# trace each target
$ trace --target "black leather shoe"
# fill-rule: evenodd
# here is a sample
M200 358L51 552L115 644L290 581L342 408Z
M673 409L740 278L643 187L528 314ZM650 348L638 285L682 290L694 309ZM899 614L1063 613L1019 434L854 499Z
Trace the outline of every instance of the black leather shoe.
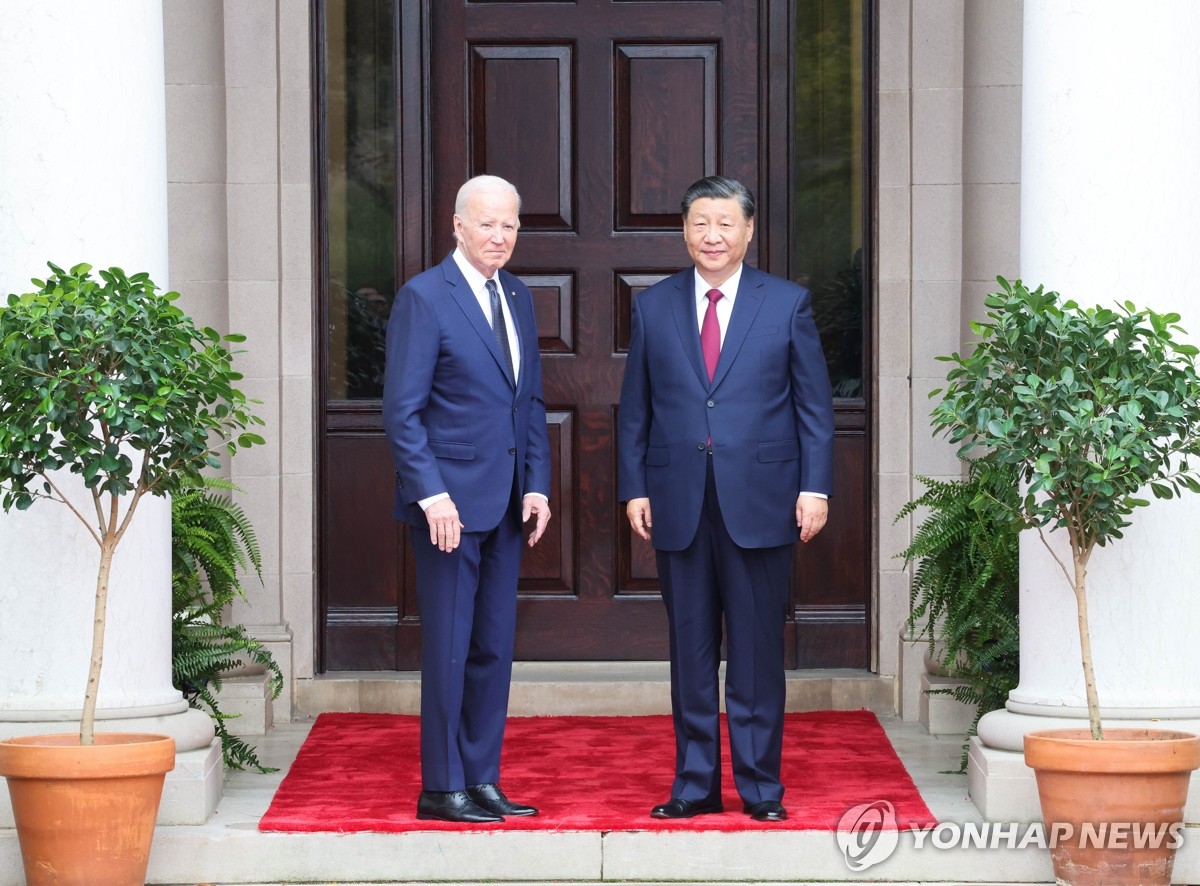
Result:
M447 792L422 791L418 800L416 817L420 820L437 820L461 823L493 823L503 821L502 816L482 808L473 801L465 790Z
M770 822L783 821L787 819L787 813L780 801L767 800L751 804L744 804L743 811L757 821Z
M538 814L538 809L532 806L512 802L506 797L497 784L492 783L467 787L467 793L470 799L478 806L492 813L502 816L533 816Z
M650 813L652 817L662 819L684 819L703 814L720 813L725 811L720 800L695 802L674 798L666 803L655 806Z

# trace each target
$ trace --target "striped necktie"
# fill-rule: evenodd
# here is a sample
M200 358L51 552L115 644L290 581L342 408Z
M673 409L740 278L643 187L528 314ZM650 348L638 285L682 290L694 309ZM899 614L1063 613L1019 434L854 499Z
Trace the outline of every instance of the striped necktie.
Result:
M492 329L504 360L504 367L510 380L515 381L514 370L509 338L500 301L500 296L496 282L492 279L488 279L485 284L490 296L491 318Z

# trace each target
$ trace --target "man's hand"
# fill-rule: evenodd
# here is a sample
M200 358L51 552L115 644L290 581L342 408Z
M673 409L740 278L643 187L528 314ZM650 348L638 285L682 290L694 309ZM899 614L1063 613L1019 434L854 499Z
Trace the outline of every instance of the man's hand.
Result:
M432 503L425 512L425 516L429 524L431 543L437 545L442 552L451 552L460 545L462 525L456 506L450 498L445 498Z
M650 502L649 498L637 498L627 501L627 516L635 533L646 541L650 541L652 532L652 520Z
M802 542L807 542L816 536L826 524L828 515L828 500L819 496L800 495L797 499L796 506L796 517L797 525L800 529L800 538Z
M527 494L523 497L522 514L522 523L527 522L531 516L535 517L536 521L528 539L528 544L531 548L540 540L551 517L551 513L548 502L544 497L533 494Z

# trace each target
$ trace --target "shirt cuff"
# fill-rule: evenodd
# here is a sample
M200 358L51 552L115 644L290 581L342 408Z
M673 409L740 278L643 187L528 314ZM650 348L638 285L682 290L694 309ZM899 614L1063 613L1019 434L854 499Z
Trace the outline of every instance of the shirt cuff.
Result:
M436 502L450 497L448 492L443 492L433 496L419 500L418 504L423 510L427 510L429 506Z
M819 498L828 500L829 495L825 493L815 492L803 491L798 494L801 496L807 496Z

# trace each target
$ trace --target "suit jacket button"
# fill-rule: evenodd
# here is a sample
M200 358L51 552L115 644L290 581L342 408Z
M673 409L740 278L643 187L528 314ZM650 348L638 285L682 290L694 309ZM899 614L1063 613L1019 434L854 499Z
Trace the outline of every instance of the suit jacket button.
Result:
M508 450L508 454L511 455L515 455L516 453L516 449L514 448L509 448Z
M711 400L708 400L706 405L710 408L715 407L715 401L710 399Z
M706 443L702 442L698 442L697 446L698 450L704 450L707 448Z

